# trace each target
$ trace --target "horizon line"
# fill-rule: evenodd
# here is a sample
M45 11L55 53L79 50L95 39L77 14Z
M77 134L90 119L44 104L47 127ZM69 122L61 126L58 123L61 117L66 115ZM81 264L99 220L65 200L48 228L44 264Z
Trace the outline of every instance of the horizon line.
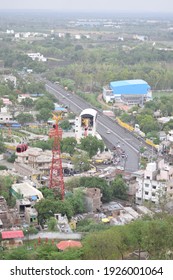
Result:
M61 12L74 13L78 12L87 13L129 13L138 14L136 13L145 14L147 13L152 14L173 14L173 11L147 11L138 10L134 11L124 10L115 10L117 11L108 10L104 11L106 10L81 10L83 9L75 10L69 10L63 9L59 10L55 8L50 9L44 8L11 8L0 8L0 12L3 11L44 11Z

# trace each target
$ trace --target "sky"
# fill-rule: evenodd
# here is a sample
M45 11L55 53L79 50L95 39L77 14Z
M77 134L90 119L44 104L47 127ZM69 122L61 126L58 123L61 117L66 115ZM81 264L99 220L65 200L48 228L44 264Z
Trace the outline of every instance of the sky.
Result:
M0 10L5 9L16 9L14 10L23 9L31 10L36 9L53 10L66 12L80 12L78 11L85 12L114 12L112 13L121 12L126 12L135 13L139 12L141 13L145 12L168 13L173 13L173 0L28 0L30 1L22 0L7 0L3 1L0 1Z

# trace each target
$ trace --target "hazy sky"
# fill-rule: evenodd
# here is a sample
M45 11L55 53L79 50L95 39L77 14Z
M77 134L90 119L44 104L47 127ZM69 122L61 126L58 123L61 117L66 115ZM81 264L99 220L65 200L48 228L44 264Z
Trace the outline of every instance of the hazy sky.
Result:
M173 13L173 0L4 0L0 0L0 10L3 9L45 9L61 11L83 11L104 12L120 12L118 11L125 12L166 12Z

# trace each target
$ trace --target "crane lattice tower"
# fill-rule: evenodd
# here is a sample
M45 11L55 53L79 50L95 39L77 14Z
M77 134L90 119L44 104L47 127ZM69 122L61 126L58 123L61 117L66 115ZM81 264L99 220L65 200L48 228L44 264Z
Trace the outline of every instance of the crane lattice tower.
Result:
M61 138L62 140L62 129L60 128L59 127L58 123L60 119L62 119L61 115L58 116L54 115L53 116L54 121L55 119L55 124L54 124L52 129L49 132L49 137L52 138L53 138L52 155L52 159L50 171L49 186L49 188L56 189L60 190L62 201L64 198L65 192L64 183L63 172L61 156L60 143Z

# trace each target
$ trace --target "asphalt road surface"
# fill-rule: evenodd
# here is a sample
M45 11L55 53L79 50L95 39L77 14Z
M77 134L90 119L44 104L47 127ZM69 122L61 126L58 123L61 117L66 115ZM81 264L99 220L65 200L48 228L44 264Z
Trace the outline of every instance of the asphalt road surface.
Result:
M150 152L151 148L147 146L143 140L136 137L130 132L118 125L116 121L104 115L101 110L94 107L77 95L76 95L65 90L60 86L52 83L48 81L44 81L45 83L46 90L57 98L59 102L69 107L71 111L78 115L82 112L81 111L87 108L91 108L95 109L98 113L97 122L97 131L109 144L109 148L113 148L114 146L119 145L126 152L127 158L125 166L125 170L131 172L137 171L139 169L139 165L140 147L145 146ZM109 129L110 133L106 133Z

